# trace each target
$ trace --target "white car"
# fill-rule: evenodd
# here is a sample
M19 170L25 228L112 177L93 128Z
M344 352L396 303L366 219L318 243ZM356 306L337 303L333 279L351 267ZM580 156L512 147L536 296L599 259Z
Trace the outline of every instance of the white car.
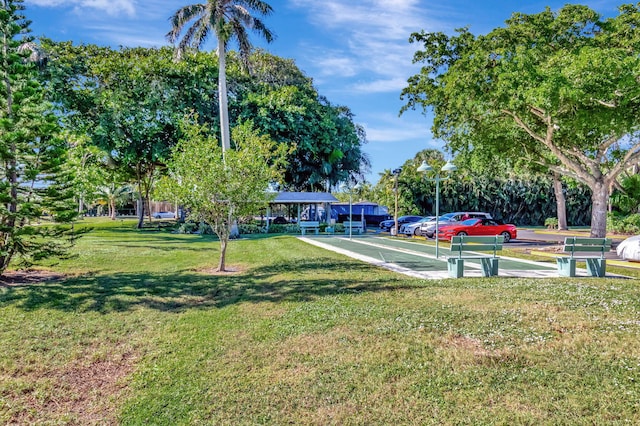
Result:
M399 234L403 234L409 236L414 235L418 236L421 235L420 230L422 223L430 221L435 220L435 216L426 216L416 222L408 223L402 225L399 229Z
M640 261L640 235L630 237L621 242L617 247L616 252L619 257L625 260L636 261Z
M157 212L153 214L154 219L171 218L171 219L175 218L175 214L174 212L170 212L160 211L162 212Z
M452 224L462 220L466 217L467 219L471 218L492 219L491 214L483 212L456 212L454 213L448 213L441 216L438 220L439 227ZM419 234L428 238L433 238L435 231L435 218L431 221L422 223L420 229Z

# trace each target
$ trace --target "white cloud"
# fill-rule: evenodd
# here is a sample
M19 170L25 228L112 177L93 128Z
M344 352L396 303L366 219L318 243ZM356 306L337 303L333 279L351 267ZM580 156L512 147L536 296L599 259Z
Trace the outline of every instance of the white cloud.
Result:
M322 31L325 36L323 42L334 40L334 50L327 56L315 52L306 58L314 69L314 74L327 79L332 77L343 78L364 75L370 76L372 82L354 84L349 87L357 93L368 88L378 92L396 92L405 87L407 78L419 69L411 63L416 47L408 43L410 33L424 29L434 29L436 24L430 17L430 12L421 0L331 0L319 2L315 0L290 0L291 5L305 12L309 21Z
M111 16L125 15L130 16L135 16L136 13L135 0L27 0L26 4L32 4L43 7L51 7L68 6L73 8L77 13L81 13L86 9L93 9L104 12Z

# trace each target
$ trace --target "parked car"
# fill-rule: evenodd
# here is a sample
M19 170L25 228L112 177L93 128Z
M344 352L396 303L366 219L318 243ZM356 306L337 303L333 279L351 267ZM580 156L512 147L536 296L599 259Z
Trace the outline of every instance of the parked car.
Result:
M505 243L517 238L517 227L513 224L505 224L501 221L493 219L470 219L444 226L438 228L438 239L451 240L451 236L461 235L486 236L503 235Z
M448 213L441 216L438 221L438 227L455 223L466 219L477 218L483 218L490 219L492 218L491 214L484 212L454 212L452 213ZM435 220L432 221L421 223L420 234L428 238L433 238L435 233Z
M171 218L171 219L175 218L175 214L174 212L170 212L160 211L162 212L158 212L154 213L153 217L156 219L167 218Z
M415 235L417 236L420 235L420 228L421 224L428 221L435 220L435 216L426 216L416 222L408 223L399 226L399 234L403 234L408 236Z
M628 260L637 262L640 261L640 235L627 238L618 244L616 251L618 256L624 260Z
M407 215L398 217L398 226L400 229L400 225L407 223L413 223L418 221L423 218L423 216ZM391 219L389 220L385 220L380 222L379 226L382 231L388 231L395 226L395 220Z

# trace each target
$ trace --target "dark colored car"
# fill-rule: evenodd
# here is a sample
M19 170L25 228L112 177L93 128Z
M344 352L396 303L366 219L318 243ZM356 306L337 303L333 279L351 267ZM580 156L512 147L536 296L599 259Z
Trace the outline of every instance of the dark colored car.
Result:
M438 239L451 240L452 236L460 235L481 236L486 236L503 235L505 243L517 238L517 230L515 225L511 224L505 224L498 220L492 219L468 219L458 223L439 227Z
M402 224L409 223L413 223L421 220L424 216L406 215L408 216L402 216L398 217L398 229ZM387 220L380 222L379 226L382 231L388 231L395 226L395 220L391 219L392 220Z

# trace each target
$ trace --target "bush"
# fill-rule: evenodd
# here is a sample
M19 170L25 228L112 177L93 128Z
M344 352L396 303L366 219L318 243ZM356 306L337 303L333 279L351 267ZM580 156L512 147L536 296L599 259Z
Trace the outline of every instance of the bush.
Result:
M191 234L195 232L198 228L197 224L193 222L187 222L180 224L181 225L177 228L176 232L180 234Z
M558 229L558 219L556 218L546 218L544 224L547 228L548 229Z
M623 234L640 234L640 214L634 214L626 216L620 216L613 214L609 214L607 218L607 229L613 232Z
M263 227L258 226L257 224L251 223L247 223L245 224L240 224L238 225L239 233L242 234L257 234L265 232Z

